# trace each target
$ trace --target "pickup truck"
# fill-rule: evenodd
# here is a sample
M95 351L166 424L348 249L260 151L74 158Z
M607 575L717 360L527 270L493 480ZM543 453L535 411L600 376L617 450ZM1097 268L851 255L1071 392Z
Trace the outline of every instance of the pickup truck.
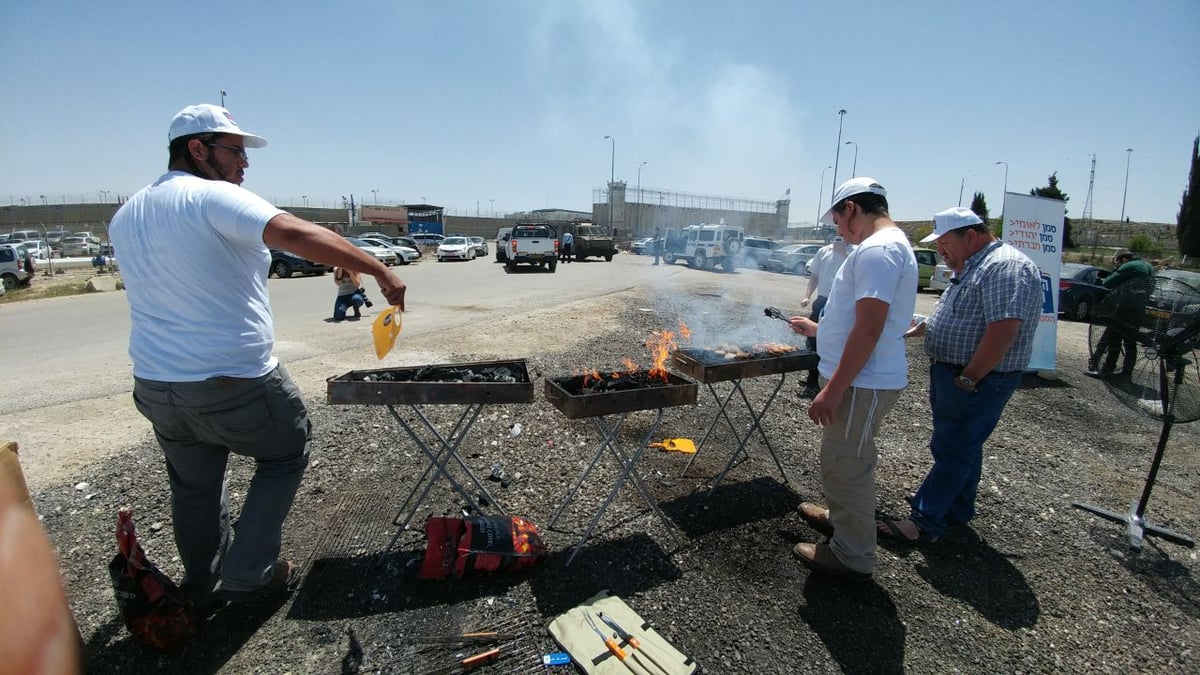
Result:
M515 271L518 264L524 263L549 269L552 273L556 271L559 249L559 242L555 228L547 224L525 225L518 224L512 228L504 245L506 259L505 264L508 271Z
M613 255L617 253L612 236L605 228L587 223L581 223L574 228L572 248L572 254L576 259L581 261L590 256L603 257L606 261L611 262Z

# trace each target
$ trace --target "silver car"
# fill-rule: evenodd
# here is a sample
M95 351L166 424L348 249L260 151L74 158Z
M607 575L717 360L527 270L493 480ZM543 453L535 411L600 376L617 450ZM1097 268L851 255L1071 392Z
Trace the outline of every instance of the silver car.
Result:
M346 237L347 241L367 252L386 265L393 266L399 264L398 256L391 249L373 245L359 239L350 237Z

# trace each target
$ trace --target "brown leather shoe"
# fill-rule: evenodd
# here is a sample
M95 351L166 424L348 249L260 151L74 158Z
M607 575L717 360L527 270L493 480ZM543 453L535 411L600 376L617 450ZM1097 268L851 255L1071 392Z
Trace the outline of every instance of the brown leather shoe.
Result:
M829 513L828 509L812 502L802 502L798 509L800 516L811 526L815 529L827 535L832 536L833 528L829 520Z
M871 578L871 574L854 571L841 562L832 551L829 545L823 544L799 543L793 549L793 554L804 564L812 570L835 576L857 580L867 580Z

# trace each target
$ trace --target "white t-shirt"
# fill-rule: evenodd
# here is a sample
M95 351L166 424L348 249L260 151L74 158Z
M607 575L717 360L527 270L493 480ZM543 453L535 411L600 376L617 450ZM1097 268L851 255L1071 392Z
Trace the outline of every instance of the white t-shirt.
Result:
M847 256L835 252L833 244L828 244L820 249L809 264L809 273L817 279L817 296L828 296L838 269Z
M266 283L271 254L261 238L268 220L283 212L256 195L232 183L203 179L185 172L171 171L131 197L114 215L109 231L121 269L132 318L129 350L135 377L168 382L200 381L216 376L259 377L275 368L273 323Z
M823 378L831 378L840 360L855 319L856 301L866 298L874 298L889 304L887 318L881 335L872 354L851 385L871 389L903 389L907 384L907 363L903 334L909 328L915 306L919 270L911 246L904 232L897 227L889 227L873 234L856 247L838 269L821 318L818 324L817 346L820 359L818 369Z

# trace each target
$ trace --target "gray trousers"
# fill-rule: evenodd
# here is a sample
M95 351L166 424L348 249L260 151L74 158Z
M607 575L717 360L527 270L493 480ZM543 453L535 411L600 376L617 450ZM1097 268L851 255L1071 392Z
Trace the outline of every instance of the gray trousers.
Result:
M218 590L251 591L263 586L270 578L281 547L281 531L308 462L312 428L302 396L282 366L259 378L219 377L200 382L168 383L135 378L133 396L136 407L151 423L165 455L171 491L175 541L185 570L183 583L194 601L201 601ZM225 476L229 453L255 458L256 466L232 539Z

